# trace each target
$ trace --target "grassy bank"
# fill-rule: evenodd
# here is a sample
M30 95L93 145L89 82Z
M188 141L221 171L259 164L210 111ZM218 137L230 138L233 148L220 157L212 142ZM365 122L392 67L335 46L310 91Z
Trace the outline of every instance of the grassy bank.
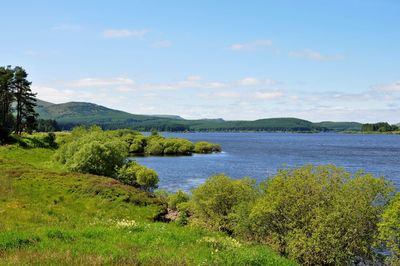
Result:
M155 218L163 211L164 207L152 194L121 184L117 181L109 178L85 174L69 173L59 164L51 160L54 150L42 148L25 149L13 145L0 147L0 264L11 265L35 264L40 265L104 265L139 265L249 265L293 265L295 264L277 255L264 246L241 243L222 234L192 227L181 227L171 223L154 222Z

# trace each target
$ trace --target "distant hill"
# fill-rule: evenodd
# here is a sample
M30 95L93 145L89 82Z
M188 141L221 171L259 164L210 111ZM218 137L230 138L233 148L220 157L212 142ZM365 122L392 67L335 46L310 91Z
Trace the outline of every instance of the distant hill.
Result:
M180 116L176 115L163 115L153 114L155 115L150 115L152 116L162 118L167 118L174 119L183 120L185 119Z
M330 131L342 132L345 131L360 131L362 126L362 124L357 122L338 122L326 121L322 121L324 122L314 123L314 125L321 127L326 128Z
M38 99L37 100L37 107L41 108L45 108L50 106L55 104L53 103L48 102Z
M276 131L299 132L318 132L333 131L337 132L344 131L360 131L361 124L353 122L327 122L313 123L309 121L296 118L277 118L261 119L253 121L228 121L221 119L209 119L187 120L175 115L144 115L132 114L125 112L108 108L100 105L84 102L71 102L60 104L55 104L38 100L38 105L36 109L41 119L51 119L56 120L62 129L68 130L77 125L83 124L86 125L96 124L101 126L106 129L130 128L143 131L149 131L154 128L160 131Z
M71 102L60 104L51 104L40 101L36 110L38 111L40 119L51 119L56 120L63 129L69 129L80 124L87 124L85 125L96 124L111 129L131 127L135 128L139 124L144 122L149 123L152 125L156 125L166 121L177 120L177 118L166 118L158 116L141 115L137 115L117 110L112 109L96 104L84 102Z

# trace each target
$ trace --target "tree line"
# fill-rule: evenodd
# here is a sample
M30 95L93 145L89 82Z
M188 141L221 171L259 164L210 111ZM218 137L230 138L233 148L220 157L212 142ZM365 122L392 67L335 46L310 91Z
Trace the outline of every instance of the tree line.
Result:
M363 132L390 132L399 130L399 127L395 125L390 125L389 123L385 122L381 122L377 123L371 123L363 124L361 130Z
M15 67L7 66L5 67L0 67L0 142L4 142L8 136L13 131L19 135L24 131L31 132L36 128L37 114L35 111L36 101L36 94L31 91L31 82L27 80L28 74L22 67L17 66Z
M35 108L37 105L36 93L32 92L31 87L31 83L28 79L28 74L25 69L19 66L13 67L9 66L0 67L0 144L6 142L10 134L13 132L19 136L23 132L33 133L33 131L48 132L58 131L60 129L56 121L54 120L39 119Z

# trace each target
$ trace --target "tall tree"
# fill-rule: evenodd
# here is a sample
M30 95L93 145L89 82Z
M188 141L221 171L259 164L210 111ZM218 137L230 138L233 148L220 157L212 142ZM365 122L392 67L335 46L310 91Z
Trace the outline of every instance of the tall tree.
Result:
M0 121L0 125L4 127L8 127L8 122L9 116L11 112L11 105L14 99L13 90L13 80L14 70L10 67L12 66L9 66L5 67L0 67Z
M36 105L36 94L31 91L30 87L31 83L27 79L28 74L26 72L22 67L14 67L14 77L13 81L14 89L14 94L16 101L16 114L15 129L15 133L20 134L25 128L28 132L33 130L36 123L36 119L37 115L34 109Z
M13 86L13 81L14 71L10 66L5 67L0 67L0 143L4 142L12 129L13 125L12 106L12 102L14 101Z

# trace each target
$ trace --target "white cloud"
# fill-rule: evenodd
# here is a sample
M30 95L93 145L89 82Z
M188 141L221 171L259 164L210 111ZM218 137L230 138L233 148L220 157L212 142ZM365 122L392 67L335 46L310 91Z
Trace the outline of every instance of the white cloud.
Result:
M223 82L207 82L209 83L206 83L201 87L214 89L225 88L229 86L229 85Z
M125 96L119 95L113 95L106 92L89 91L85 91L68 89L63 89L55 88L47 86L32 86L32 91L37 93L37 96L39 99L54 103L63 103L73 101L79 101L90 102L116 108L117 110L121 102L126 102L127 100Z
M229 87L229 84L224 82L219 81L215 81L209 82L202 81L200 76L188 76L185 80L169 83L152 83L142 84L137 86L137 89L142 90L173 90L194 89L217 89Z
M253 77L249 77L233 81L206 81L197 75L192 75L181 81L167 83L137 83L133 80L129 78L120 76L107 78L84 78L77 80L63 83L63 87L76 88L96 88L113 89L120 92L139 91L160 91L192 89L216 89L231 88L254 87L272 86L278 84L277 81L269 79L258 79Z
M138 30L118 29L110 29L102 32L102 36L105 38L125 38L132 37L141 39L142 38L148 33L148 30L144 29Z
M259 48L271 46L272 45L272 41L270 40L264 39L266 40L258 40L250 42L244 43L236 43L229 46L229 49L238 51L241 50L251 50Z
M279 98L285 94L282 91L278 90L271 90L251 91L241 92L233 90L229 90L231 91L223 91L200 95L204 98L209 99L214 99L218 100L218 98L239 98L242 100L246 100L249 102L256 100L271 100Z
M117 86L131 86L135 84L135 82L131 79L123 77L115 77L111 78L85 78L67 83L67 85L74 87L98 87Z
M246 77L248 78L243 78L236 83L242 86L250 86L267 85L276 85L277 83L277 81L269 79L259 79L252 77Z
M282 90L273 86L269 89L265 89L263 79L249 78L227 82L223 81L205 81L198 76L190 76L183 80L171 83L136 83L131 79L125 77L101 78L88 78L75 81L45 86L32 86L33 91L38 93L38 98L48 101L58 103L73 101L86 101L137 114L174 114L189 118L216 118L221 117L225 119L255 119L271 117L297 117L315 121L329 120L338 121L350 121L373 122L384 120L390 123L399 123L398 114L400 110L400 99L393 94L371 89L354 93L347 93L343 91L324 91L318 92L296 91L286 88ZM399 85L397 81L390 86L386 85L379 87L386 91L397 91ZM181 90L178 92L172 92L168 90Z
M339 54L335 55L324 55L319 52L308 49L304 49L306 50L299 51L295 51L289 52L289 56L295 58L310 60L315 61L335 61L344 59L344 56Z
M259 99L268 100L275 99L280 97L283 96L283 92L279 91L259 91L254 94L255 98Z
M376 89L380 91L387 92L400 92L400 81L395 82L390 84L387 84L376 86Z
M225 91L221 92L217 92L210 95L208 96L214 97L231 98L239 98L243 96L241 93L232 91Z
M171 46L172 46L172 42L168 40L163 40L159 41L153 42L151 46L155 48L167 48Z

